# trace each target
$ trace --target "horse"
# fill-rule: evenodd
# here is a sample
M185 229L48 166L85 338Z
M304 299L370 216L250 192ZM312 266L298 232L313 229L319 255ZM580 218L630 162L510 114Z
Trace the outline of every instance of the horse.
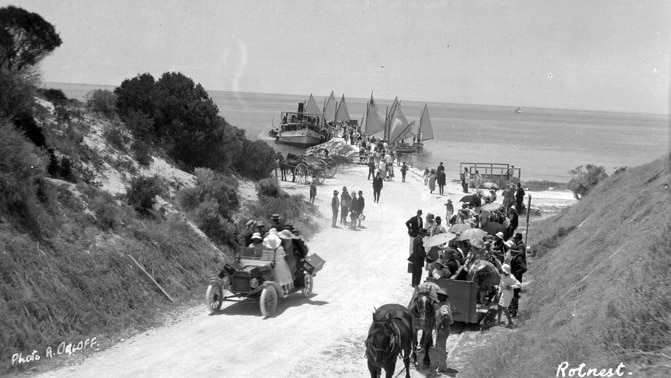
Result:
M422 329L422 336L419 342L420 350L424 351L423 365L430 366L430 361L429 350L432 345L432 341L435 318L435 311L434 304L437 300L436 293L440 288L436 283L426 282L419 285L409 304L408 308L412 314L414 331L413 338L416 344L418 331ZM413 349L413 361L417 366L417 351Z
M300 156L288 152L286 158L283 157L279 162L281 174L281 180L286 181L287 179L287 173L290 171L292 174L292 182L295 182L295 169L298 164L300 160Z
M406 378L410 378L409 367L410 355L415 346L413 336L415 335L413 326L412 315L408 309L398 304L386 304L377 309L373 315L373 322L370 327L365 343L368 368L372 378L378 378L381 373L381 368L385 370L387 378L393 377L397 358L400 354L403 360L406 372Z

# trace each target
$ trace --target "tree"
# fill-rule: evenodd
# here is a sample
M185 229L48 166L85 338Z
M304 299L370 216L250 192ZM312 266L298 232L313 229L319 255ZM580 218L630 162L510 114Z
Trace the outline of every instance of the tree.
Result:
M0 8L0 69L6 69L10 71L19 71L36 64L62 43L60 37L51 24L43 19L40 15L12 6Z
M605 171L604 167L588 164L584 167L580 165L569 172L572 177L567 186L573 193L575 198L579 200L590 192L599 182L608 177L607 173Z
M120 115L124 117L134 112L141 112L152 118L156 110L153 100L155 96L155 79L151 74L146 73L137 76L132 79L127 79L122 82L120 86L113 91L117 96L117 107Z

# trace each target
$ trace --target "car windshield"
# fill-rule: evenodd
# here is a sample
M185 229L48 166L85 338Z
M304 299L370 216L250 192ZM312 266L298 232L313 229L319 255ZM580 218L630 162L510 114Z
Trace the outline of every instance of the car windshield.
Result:
M255 260L265 260L272 261L274 258L274 250L265 248L260 244L255 246L242 248L240 252L240 257L244 259Z

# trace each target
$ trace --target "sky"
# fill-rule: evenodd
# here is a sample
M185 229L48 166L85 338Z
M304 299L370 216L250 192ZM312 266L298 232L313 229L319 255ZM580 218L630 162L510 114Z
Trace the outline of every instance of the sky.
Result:
M669 114L671 56L671 0L518 0L514 1L306 0L215 0L205 1L191 0L0 0L0 6L14 5L38 14L55 26L64 43L40 64L44 82L117 85L144 72L159 78L164 72L178 71L211 90L327 96L332 90L350 97L367 98L374 91L374 98L475 104Z

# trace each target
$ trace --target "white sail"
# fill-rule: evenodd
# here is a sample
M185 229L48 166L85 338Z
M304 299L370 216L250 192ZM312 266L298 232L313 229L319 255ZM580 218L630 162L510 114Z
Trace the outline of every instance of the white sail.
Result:
M409 129L409 124L402 110L401 104L397 102L392 114L391 112L389 127L389 138L388 140L390 144L395 143L402 139L401 137L407 133Z
M311 114L315 114L320 116L321 118L321 111L318 106L312 94L311 94L304 110L304 113Z
M371 92L371 98L368 103L367 110L365 116L364 131L369 137L384 130L385 126L385 119L380 112L374 99L373 100L373 95Z
M432 125L429 114L427 105L425 104L420 120L419 128L418 132L419 142L423 141L430 140L434 138L433 132Z
M335 121L336 113L336 106L337 106L333 91L332 91L330 95L325 101L323 113L323 117L325 122L333 122Z
M351 120L345 99L344 94L343 94L340 102L338 105L335 116L335 121L345 122L349 122Z

